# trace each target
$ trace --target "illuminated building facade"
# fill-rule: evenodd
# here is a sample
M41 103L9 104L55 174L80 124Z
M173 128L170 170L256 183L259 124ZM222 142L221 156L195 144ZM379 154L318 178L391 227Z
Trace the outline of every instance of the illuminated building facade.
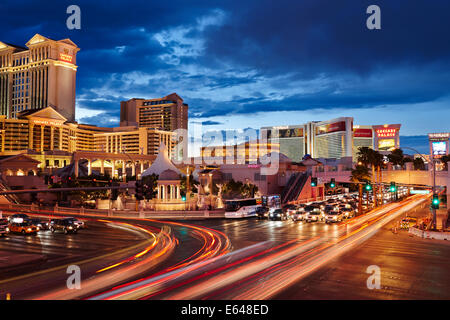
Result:
M184 103L182 98L175 93L173 93L165 97L154 99L139 99L135 98L121 102L121 109L120 126L135 126L159 129L169 131L174 131L178 129L188 129L188 105Z
M26 47L12 45L0 42L0 114L9 118L17 118L18 114L23 111L51 106L71 122L75 121L75 90L77 66L76 61L76 56L79 49L70 39L56 41L37 34L26 43Z
M365 126L353 125L353 117L342 117L326 121L310 122L302 125L265 127L261 128L262 135L267 137L269 141L277 141L281 152L296 162L301 161L304 155L309 154L314 158L333 159L351 158L356 159L356 154L359 147L369 147L379 151L389 151L400 147L400 124Z
M201 158L206 159L222 160L221 163L232 163L234 164L239 163L246 164L251 163L255 163L262 157L272 152L280 152L279 144L275 143L260 142L255 141L245 142L237 145L225 146L207 146L201 148Z
M109 128L105 127L99 127L68 122L66 118L51 107L41 109L24 111L17 114L17 119L9 119L5 116L0 116L0 155L12 155L20 153L25 153L32 158L41 161L40 169L63 167L71 162L72 154L78 152L92 152L100 155L105 154L140 155L147 155L152 156L157 154L160 143L163 142L168 148L170 157L174 146L173 132L150 128L133 126Z

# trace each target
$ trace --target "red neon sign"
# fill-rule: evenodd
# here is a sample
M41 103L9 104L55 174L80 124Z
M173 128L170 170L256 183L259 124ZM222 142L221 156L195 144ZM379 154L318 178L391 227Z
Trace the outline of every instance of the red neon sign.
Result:
M380 129L376 130L377 134L378 137L380 138L391 137L395 137L397 129L393 128L388 128L384 129Z
M59 59L62 61L70 63L72 63L73 57L70 55L62 53L59 54Z

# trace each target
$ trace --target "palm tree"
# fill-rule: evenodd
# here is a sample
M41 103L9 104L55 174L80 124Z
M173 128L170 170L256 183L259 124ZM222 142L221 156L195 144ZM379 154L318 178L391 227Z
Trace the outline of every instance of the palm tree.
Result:
M395 149L387 156L389 160L389 162L393 164L394 165L398 165L403 166L403 165L405 162L405 158L402 149Z
M361 165L366 167L366 169L370 165L372 169L372 184L375 185L375 181L377 176L379 177L379 180L381 180L380 173L381 175L381 168L384 164L383 159L383 155L369 147L359 147L357 155L358 159L358 163L361 163ZM373 192L374 196L374 206L377 207L377 188L374 186ZM376 175L376 170L378 174Z
M367 167L362 165L357 165L351 172L351 181L357 183L358 183L359 191L359 193L358 215L362 214L362 202L363 184L371 179L371 176Z
M423 159L421 158L415 158L413 162L414 170L425 170L425 164Z
M380 153L378 151L372 150L371 161L372 169L374 174L376 168L377 173L376 178L372 176L372 180L377 179L379 184L381 181L381 169L384 165L384 156ZM376 208L378 199L379 188L374 185L374 205Z

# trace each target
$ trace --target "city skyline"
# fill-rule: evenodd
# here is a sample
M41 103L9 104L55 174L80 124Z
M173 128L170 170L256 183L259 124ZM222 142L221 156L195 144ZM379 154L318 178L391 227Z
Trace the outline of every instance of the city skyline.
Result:
M419 5L424 1L415 1L408 9L383 1L379 3L383 8L383 28L372 32L365 27L365 3L357 4L349 1L323 5L321 1L279 4L275 7L268 2L248 2L240 4L215 2L206 4L164 4L153 2L136 2L132 10L126 10L125 5L113 0L108 7L81 1L82 23L80 30L67 30L65 18L53 19L48 16L59 10L64 13L68 5L63 1L53 6L51 14L41 2L20 6L6 0L0 5L3 12L9 12L1 20L10 28L1 28L0 35L2 41L22 45L35 33L52 38L69 38L79 45L77 83L77 120L82 123L112 126L119 124L120 102L133 98L154 98L177 92L190 106L190 122L201 122L212 130L254 128L269 125L288 125L351 115L358 124L402 123L402 138L424 152L427 147L422 142L426 133L448 131L446 124L439 120L450 114L447 108L450 94L448 69L450 48L445 41L433 41L431 36L443 39L449 23L441 16L450 6L439 0L424 8ZM427 19L427 24L417 25L408 21L413 17ZM110 19L119 10L122 16ZM442 115L437 120L434 113Z

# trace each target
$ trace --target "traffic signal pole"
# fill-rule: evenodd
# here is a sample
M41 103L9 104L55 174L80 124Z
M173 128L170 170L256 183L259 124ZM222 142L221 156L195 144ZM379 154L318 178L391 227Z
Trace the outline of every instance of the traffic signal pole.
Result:
M433 195L435 194L436 190L436 169L434 155L432 152L432 157L433 175L433 184L432 189ZM432 204L431 208L432 214L432 226L435 230L436 228L436 210Z

